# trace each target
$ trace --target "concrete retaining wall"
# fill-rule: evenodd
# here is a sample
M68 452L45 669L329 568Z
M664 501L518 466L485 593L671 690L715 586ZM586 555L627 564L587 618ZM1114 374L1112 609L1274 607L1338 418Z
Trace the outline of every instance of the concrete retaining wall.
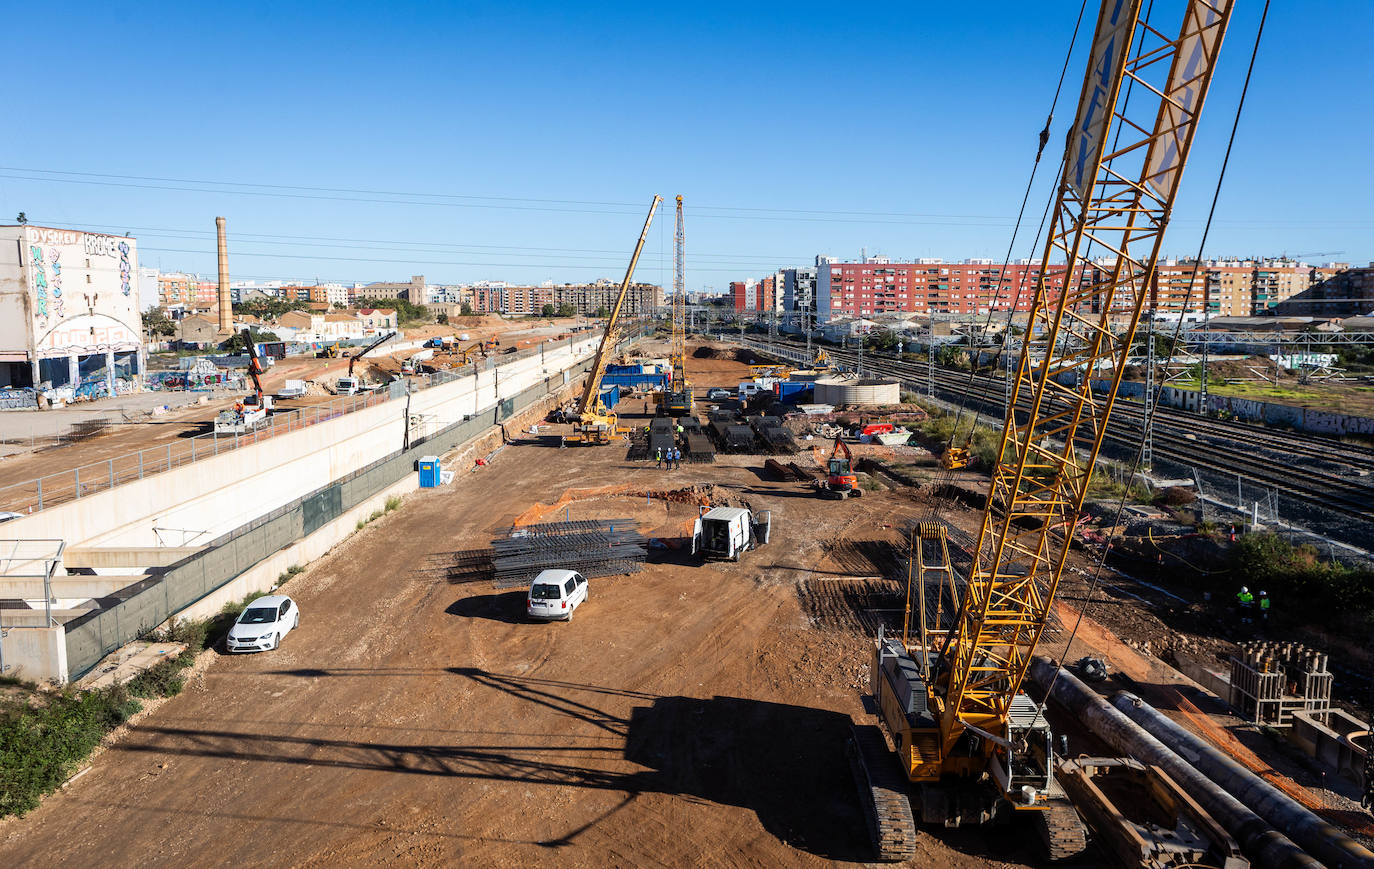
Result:
M6 627L0 640L0 660L4 664L6 676L14 676L33 681L52 680L58 682L67 682L69 670L63 627Z
M1365 785L1364 776L1366 748L1353 742L1350 736L1355 735L1368 745L1371 725L1340 710L1332 710L1324 715L1326 724L1320 720L1318 713L1299 711L1294 713L1292 726L1288 735L1290 740L1311 756L1331 767L1340 777L1362 789Z
M406 399L401 397L318 425L310 425L263 442L125 484L6 523L5 536L25 539L62 538L71 546L94 545L146 546L203 544L261 514L301 497L326 481L338 479L401 447L406 427ZM413 394L408 403L412 438L424 436L491 408L550 376L592 356L598 339L543 345L541 352Z

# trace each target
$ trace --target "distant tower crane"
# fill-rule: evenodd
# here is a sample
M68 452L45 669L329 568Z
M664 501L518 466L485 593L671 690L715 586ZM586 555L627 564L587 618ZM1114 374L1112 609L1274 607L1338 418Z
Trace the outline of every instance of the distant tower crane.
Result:
M685 274L683 197L679 194L676 198L676 219L674 257L674 274L670 363L672 371L672 383L660 402L660 411L668 416L679 417L691 415L694 405L692 388L685 375L686 338L685 329Z

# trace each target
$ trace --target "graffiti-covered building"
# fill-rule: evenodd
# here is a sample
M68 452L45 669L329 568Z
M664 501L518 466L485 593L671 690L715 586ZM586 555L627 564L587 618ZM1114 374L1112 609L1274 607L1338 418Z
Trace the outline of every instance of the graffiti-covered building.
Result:
M131 390L144 369L136 242L134 238L26 225L0 227L0 390L38 389L62 398L107 395Z

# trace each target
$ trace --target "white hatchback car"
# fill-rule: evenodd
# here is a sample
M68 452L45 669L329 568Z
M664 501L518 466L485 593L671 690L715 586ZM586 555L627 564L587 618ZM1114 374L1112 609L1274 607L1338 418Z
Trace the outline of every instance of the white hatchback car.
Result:
M563 569L543 570L533 581L527 596L527 615L532 618L549 620L556 619L571 620L574 610L588 599L588 582L582 575L574 571Z
M227 652L244 652L276 649L284 636L299 625L299 609L292 599L283 595L268 595L256 599L249 604L230 628L226 642Z

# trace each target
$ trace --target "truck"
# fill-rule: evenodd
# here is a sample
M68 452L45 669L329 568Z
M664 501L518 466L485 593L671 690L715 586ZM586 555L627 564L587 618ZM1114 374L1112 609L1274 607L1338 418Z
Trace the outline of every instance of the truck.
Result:
M289 379L285 381L285 387L277 392L277 398L285 399L301 397L307 394L307 389L305 380Z
M694 524L692 544L692 553L701 555L704 560L727 560L738 561L742 553L767 543L771 532L771 511L761 511L756 514L748 508L730 507L703 508Z

